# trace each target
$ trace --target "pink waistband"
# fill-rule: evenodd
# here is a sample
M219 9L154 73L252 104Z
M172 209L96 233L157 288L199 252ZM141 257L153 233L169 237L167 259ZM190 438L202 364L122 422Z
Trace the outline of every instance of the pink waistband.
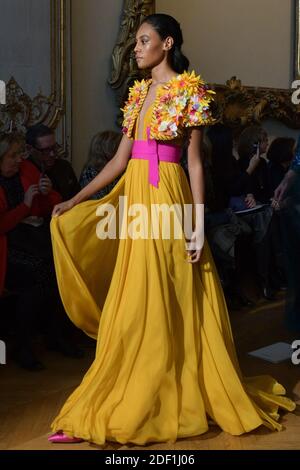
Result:
M159 176L159 161L169 162L174 163L179 163L181 156L181 147L177 146L173 144L163 144L151 139L146 140L136 140L133 145L132 152L132 159L143 159L149 161L149 183L158 188Z

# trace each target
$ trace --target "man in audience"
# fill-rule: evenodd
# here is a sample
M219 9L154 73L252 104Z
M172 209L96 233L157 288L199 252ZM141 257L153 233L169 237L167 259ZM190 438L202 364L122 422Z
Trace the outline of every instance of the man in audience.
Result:
M37 124L27 129L26 138L27 149L29 153L29 159L41 172L49 177L52 183L53 189L59 193L64 201L73 197L81 189L73 169L68 161L58 156L58 146L56 140L54 131L48 127L42 124Z

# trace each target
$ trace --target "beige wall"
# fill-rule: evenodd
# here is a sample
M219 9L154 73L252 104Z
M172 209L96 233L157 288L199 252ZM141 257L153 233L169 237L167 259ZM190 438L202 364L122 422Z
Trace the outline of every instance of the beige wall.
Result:
M86 159L91 137L98 131L115 128L115 122L117 111L115 96L113 92L106 83L110 73L110 61L113 48L117 38L123 4L123 0L71 0L72 12L72 163L78 175Z
M236 75L246 85L264 86L280 88L289 88L292 77L293 61L292 57L293 37L293 16L294 0L161 0L156 0L156 11L171 14L181 23L185 39L184 50L191 61L192 66L209 82L218 83L225 83L231 76Z
M192 68L202 75L205 80L212 83L225 83L231 76L236 75L244 85L262 86L280 88L289 88L293 78L294 15L294 0L160 0L156 0L156 12L171 14L181 23L184 37L184 43L183 50L190 60ZM276 136L290 136L297 139L299 132L288 128L278 121L268 120L263 123L270 136L270 140Z
M192 66L208 81L222 84L235 73L245 84L261 86L288 87L292 76L292 56L291 52L292 36L291 30L292 20L292 0L156 0L156 11L170 13L181 22L185 39L184 50L191 61ZM79 173L86 159L91 138L96 132L110 128L116 128L115 121L117 110L114 93L106 83L110 72L110 58L118 33L123 4L123 0L71 0L72 8L72 160L74 168ZM296 135L295 131L289 130L271 122L266 124L271 135L290 133Z

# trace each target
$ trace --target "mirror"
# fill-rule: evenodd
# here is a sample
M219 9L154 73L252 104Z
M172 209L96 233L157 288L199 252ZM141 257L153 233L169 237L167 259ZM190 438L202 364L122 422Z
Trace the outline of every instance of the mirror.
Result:
M36 123L42 122L57 130L57 138L65 153L67 149L67 138L70 134L70 130L67 131L68 124L66 120L67 92L68 82L66 74L66 65L69 55L69 0L6 0L0 0L1 19L0 36L1 45L0 54L0 79L6 83L6 104L0 107L0 130L5 131L14 129L24 132L26 127Z

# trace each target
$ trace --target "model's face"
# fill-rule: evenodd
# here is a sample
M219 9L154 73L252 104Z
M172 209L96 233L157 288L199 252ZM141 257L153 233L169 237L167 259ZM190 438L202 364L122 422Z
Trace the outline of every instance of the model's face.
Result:
M134 49L137 64L140 69L152 68L161 63L165 59L167 58L168 52L172 46L173 42L172 38L169 37L164 40L161 39L159 35L150 24L143 23L138 30L136 37L136 45Z
M0 174L8 179L18 173L20 164L22 160L23 151L22 146L18 143L13 143L7 152L4 156L0 165Z

